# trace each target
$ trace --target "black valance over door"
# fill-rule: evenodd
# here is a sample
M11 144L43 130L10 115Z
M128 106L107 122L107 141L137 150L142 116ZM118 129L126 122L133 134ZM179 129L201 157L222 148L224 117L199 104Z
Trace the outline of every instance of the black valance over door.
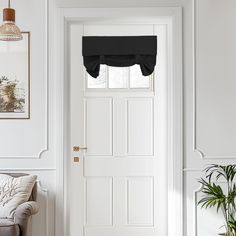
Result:
M100 64L105 64L110 66L123 67L131 66L136 64L140 64L141 71L144 76L147 76L153 73L156 64L157 46L157 36L83 36L83 51L84 65L88 73L94 78L98 77L100 69Z

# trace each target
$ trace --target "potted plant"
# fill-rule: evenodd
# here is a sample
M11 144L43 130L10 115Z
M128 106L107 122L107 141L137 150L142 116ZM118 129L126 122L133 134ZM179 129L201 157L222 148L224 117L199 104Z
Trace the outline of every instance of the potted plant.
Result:
M205 177L198 180L202 185L203 197L199 200L198 205L201 205L202 208L210 208L215 207L218 213L220 209L223 214L225 223L224 224L227 233L219 235L230 236L236 236L236 207L235 203L236 191L236 185L234 182L236 175L236 165L229 165L225 166L221 165L213 164L204 169ZM222 186L220 186L220 182L226 184L226 188L222 188Z

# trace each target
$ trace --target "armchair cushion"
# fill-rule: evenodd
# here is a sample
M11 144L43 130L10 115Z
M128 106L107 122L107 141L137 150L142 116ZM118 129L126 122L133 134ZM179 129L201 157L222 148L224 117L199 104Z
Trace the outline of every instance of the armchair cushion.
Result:
M0 174L0 218L13 218L16 208L23 203L28 201L30 196L37 177L33 175L28 175L20 177L15 178L8 175L2 174Z

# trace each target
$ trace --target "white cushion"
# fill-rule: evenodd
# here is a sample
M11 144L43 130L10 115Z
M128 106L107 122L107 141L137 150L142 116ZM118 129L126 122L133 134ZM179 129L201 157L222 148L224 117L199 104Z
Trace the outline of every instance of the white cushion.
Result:
M28 201L32 191L34 185L36 181L37 176L31 175L24 176L15 178L8 175L2 174L0 174L0 218L12 218L14 217L14 213L17 207L21 204Z

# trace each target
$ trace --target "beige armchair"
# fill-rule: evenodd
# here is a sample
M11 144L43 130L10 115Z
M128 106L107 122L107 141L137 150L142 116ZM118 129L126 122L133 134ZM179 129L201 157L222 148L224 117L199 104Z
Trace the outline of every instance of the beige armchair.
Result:
M14 217L13 219L0 219L0 236L32 236L32 215L36 214L37 213L39 209L38 205L36 201L37 191L37 183L36 183L33 188L31 195L28 202L26 202L18 206L15 212ZM12 174L7 174L13 177L18 177L28 175L26 174L14 174L10 173Z

